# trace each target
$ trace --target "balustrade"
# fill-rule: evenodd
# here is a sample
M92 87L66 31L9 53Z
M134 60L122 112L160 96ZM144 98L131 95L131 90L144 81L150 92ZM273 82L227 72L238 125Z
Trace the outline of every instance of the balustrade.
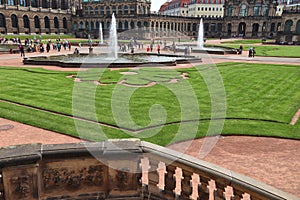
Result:
M281 200L286 199L293 200L298 198L259 182L220 167L154 144L137 140L113 140L108 142L56 145L25 145L0 149L0 200L21 199L68 199L109 199L113 198L130 200L139 199L169 200L173 199L184 200L192 199L211 200L239 200L243 199L260 200Z

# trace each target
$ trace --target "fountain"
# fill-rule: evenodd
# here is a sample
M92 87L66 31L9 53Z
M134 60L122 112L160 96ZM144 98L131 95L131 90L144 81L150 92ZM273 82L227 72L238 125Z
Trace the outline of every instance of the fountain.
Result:
M203 26L203 19L201 18L199 26L198 35L197 42L197 46L199 49L203 49L204 45L204 41Z
M189 44L182 45L180 46L176 46L176 51L185 51L183 50L187 47L185 46L191 46L192 50L192 52L196 53L200 53L217 54L237 54L237 53L236 49L229 48L225 47L218 47L220 46L212 47L204 47L204 34L203 19L201 18L199 25L197 41L197 46L192 46Z
M102 24L100 21L99 26L99 44L103 44L103 35Z
M177 64L190 63L196 62L197 63L201 62L201 59L197 57L191 56L187 58L183 56L177 55L161 54L157 55L156 53L124 53L119 56L118 55L117 33L116 26L116 20L113 12L109 36L109 40L108 53L103 54L98 54L93 51L92 45L92 41L89 34L89 54L73 54L53 56L40 56L36 57L24 58L23 63L33 65L50 65L64 67L70 67L74 68L78 67L95 68L107 67L111 68L116 67L139 67L143 66L148 67L153 67L162 65L169 66L176 66Z
M117 34L116 25L116 21L114 13L112 14L112 18L111 25L109 35L109 50L110 54L109 56L116 59L118 58L117 45Z

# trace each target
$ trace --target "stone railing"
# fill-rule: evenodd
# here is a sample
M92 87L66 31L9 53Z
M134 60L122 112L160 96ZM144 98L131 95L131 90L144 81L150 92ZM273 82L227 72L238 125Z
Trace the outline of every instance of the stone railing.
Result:
M71 200L90 200L113 199L117 200L156 199L217 199L242 199L245 193L253 200L258 199L262 200L267 199L274 200L285 199L292 200L297 198L269 186L236 173L163 147L137 140L113 140L99 143L90 143L47 145L36 144L15 146L0 149L0 200L54 200L58 199Z

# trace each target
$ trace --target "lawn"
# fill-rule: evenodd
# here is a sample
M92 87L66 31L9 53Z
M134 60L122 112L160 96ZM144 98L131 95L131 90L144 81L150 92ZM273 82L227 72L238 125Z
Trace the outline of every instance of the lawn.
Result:
M103 69L94 69L78 73L49 71L41 69L32 69L0 67L0 82L1 86L0 99L0 116L9 119L62 133L99 141L109 138L120 138L137 137L161 145L166 145L172 142L207 135L208 129L210 134L219 134L216 127L224 125L222 134L254 135L273 136L300 139L300 122L293 126L288 124L300 105L300 89L300 68L296 66L240 63L226 63L217 65L218 72L224 81L222 85L213 85L220 82L220 76L215 76L217 70L212 66L199 66L192 68L175 70L154 68L142 68L138 70L130 70L136 74L119 74L128 71L124 69L111 71ZM65 78L69 75L77 76L82 82L76 82L71 78ZM148 87L140 87L153 82L157 83ZM187 73L188 79L181 77L182 73ZM226 102L226 117L222 114ZM125 84L121 85L116 83L121 81ZM102 84L95 84L95 80ZM225 90L226 97L222 95ZM222 122L222 117L227 118ZM75 120L71 119L74 114ZM215 120L210 120L211 116Z
M247 45L243 45L243 49L246 50L247 50L251 47L255 47L256 52L256 56L262 56L281 57L289 57L300 58L300 46L293 46L275 45L255 45L245 44ZM223 44L220 46L224 46L238 49L242 43L237 43L239 44Z

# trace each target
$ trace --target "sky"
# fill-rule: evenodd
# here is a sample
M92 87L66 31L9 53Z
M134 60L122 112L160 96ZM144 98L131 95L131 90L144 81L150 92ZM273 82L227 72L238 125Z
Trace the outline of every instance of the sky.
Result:
M158 11L161 5L167 1L168 0L151 0L152 4L151 5L151 11Z

